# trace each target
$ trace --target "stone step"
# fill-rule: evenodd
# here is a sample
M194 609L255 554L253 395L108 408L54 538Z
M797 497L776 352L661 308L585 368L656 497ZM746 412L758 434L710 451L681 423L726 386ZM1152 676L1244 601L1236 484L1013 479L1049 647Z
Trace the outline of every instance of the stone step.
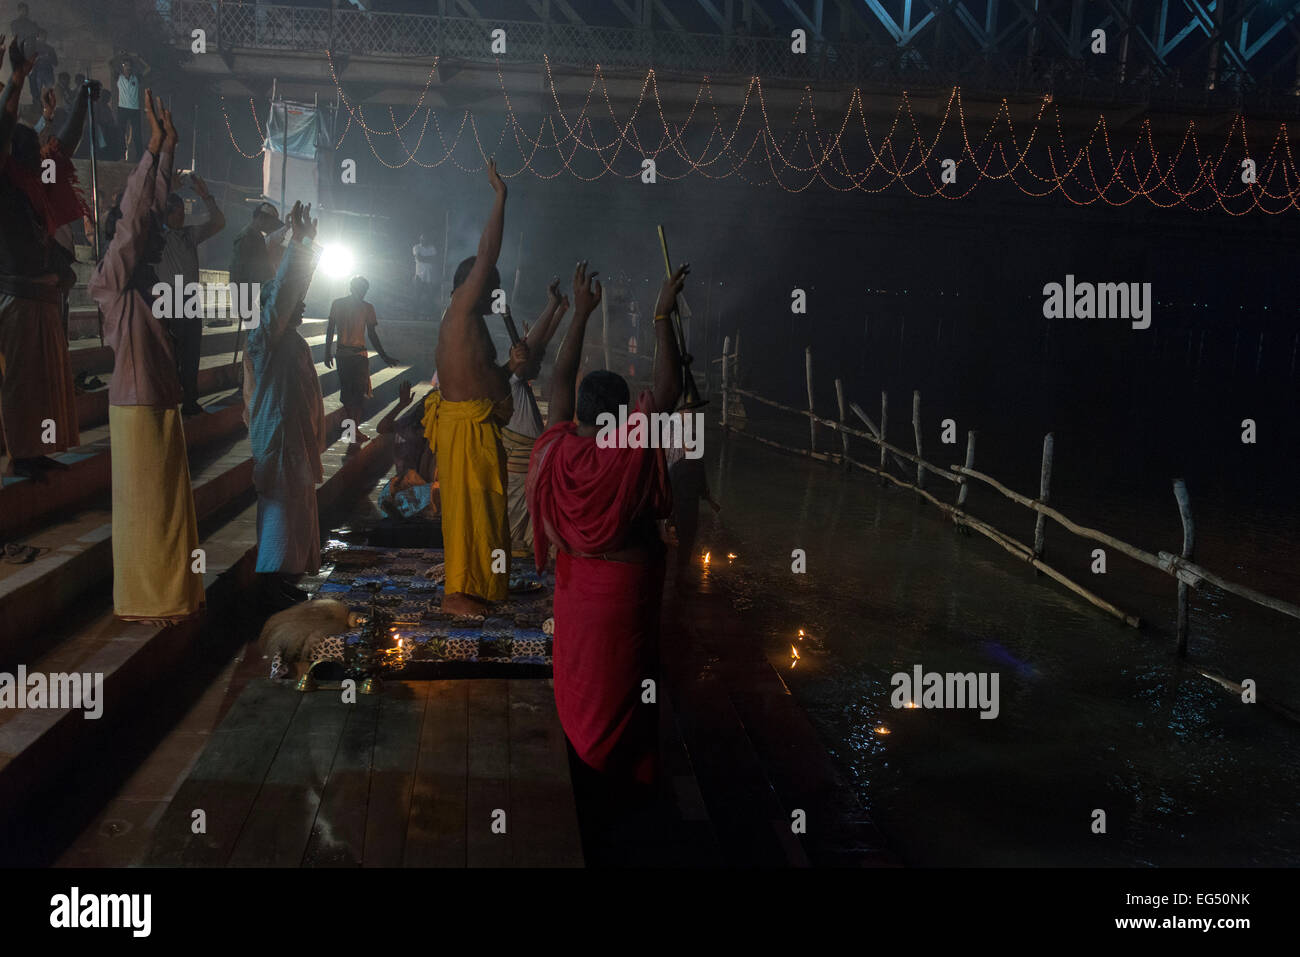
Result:
M176 673L195 650L206 624L208 637L253 582L256 553L256 504L251 504L201 539L208 559L205 586L209 600L204 622L164 628L115 620L110 603L98 608L83 609L74 625L60 629L56 621L47 626L50 642L22 658L30 673L89 672L103 674L104 716L98 720L86 720L78 710L0 710L0 821L20 820L17 810L46 794L68 770L89 760L150 707L151 693L162 676ZM390 450L387 437L377 437L349 457L341 442L335 441L324 455L325 480L318 492L323 513L388 465ZM101 549L109 539L90 514L83 523L86 539L98 538ZM382 411L366 422L371 432ZM0 834L0 857L9 840Z
M71 368L74 376L83 371L98 375L105 380L111 374L114 362L112 348L100 344L97 336L73 340L69 343ZM204 326L201 342L201 356L224 355L228 357L232 356L235 343L236 333L233 326ZM326 328L326 319L305 319L299 329L300 334L306 337L323 336Z
M101 461L85 467L87 479L102 478L97 501L78 513L64 507L59 521L45 525L24 538L23 543L50 549L27 565L0 564L0 671L6 662L20 660L81 594L111 577L111 511L108 499L110 471L109 449L103 447L94 458ZM252 460L248 437L240 428L235 437L189 452L196 512L201 522L252 489ZM376 398L371 406L379 416L395 400L405 367L385 368L371 376ZM327 433L332 442L336 440L344 413L336 393L325 397ZM4 489L5 503L0 514L9 515L9 488ZM25 500L27 507L38 507L36 498ZM238 415L239 398L232 403ZM42 498L49 493L39 489Z

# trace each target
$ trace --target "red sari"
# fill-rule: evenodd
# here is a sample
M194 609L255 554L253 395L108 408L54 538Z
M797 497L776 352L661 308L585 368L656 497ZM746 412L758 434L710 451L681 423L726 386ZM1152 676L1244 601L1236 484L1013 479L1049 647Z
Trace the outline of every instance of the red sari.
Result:
M539 568L544 567L551 542L557 545L553 662L556 703L562 726L577 755L590 767L615 777L650 784L658 774L657 705L643 703L644 680L658 681L658 625L664 572L663 551L654 551L650 563L608 561L599 555L625 547L632 536L668 514L672 505L662 449L628 449L623 435L617 448L599 448L594 437L578 436L573 422L552 425L538 438L531 456L527 488L529 510L534 519L534 556ZM637 411L654 412L653 394L643 392Z

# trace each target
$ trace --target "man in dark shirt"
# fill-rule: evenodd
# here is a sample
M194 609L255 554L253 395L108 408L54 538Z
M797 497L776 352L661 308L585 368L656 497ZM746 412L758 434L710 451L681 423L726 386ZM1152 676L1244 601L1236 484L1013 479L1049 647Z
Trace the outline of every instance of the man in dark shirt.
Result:
M225 218L201 177L196 173L189 173L189 183L205 204L208 218L202 224L185 226L185 201L176 193L168 197L165 244L159 271L160 281L180 284L183 291L188 284L200 282L198 246L221 231L225 225ZM183 396L182 413L187 416L202 413L203 409L198 403L197 377L200 363L203 315L173 317L171 326L176 342L176 355Z
M268 284L275 275L282 249L280 243L286 228L280 219L275 207L270 202L262 202L254 209L252 221L235 239L233 249L233 259L230 270L230 282L235 284L248 283ZM242 347L242 332L236 319L236 341L233 359L235 364L239 364L239 354ZM258 297L245 297L243 301L258 302ZM268 247L268 233L272 242Z

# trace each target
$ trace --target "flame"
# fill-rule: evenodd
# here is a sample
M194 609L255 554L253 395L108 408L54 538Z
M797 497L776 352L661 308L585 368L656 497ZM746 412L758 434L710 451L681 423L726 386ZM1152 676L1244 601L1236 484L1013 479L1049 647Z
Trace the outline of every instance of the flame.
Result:
M798 631L798 636L802 641L805 635L804 629L800 628Z
M711 557L711 552L706 552L703 558L703 561L706 566L710 563Z
M734 553L729 553L728 552L727 557L729 560L733 560L737 558L738 556Z
M891 733L888 728L882 725L874 729L876 734L883 735L887 735Z
M793 644L791 647L792 656L796 659L801 658L796 648Z
M915 702L909 701L905 706L906 708L911 709L915 709L919 707Z

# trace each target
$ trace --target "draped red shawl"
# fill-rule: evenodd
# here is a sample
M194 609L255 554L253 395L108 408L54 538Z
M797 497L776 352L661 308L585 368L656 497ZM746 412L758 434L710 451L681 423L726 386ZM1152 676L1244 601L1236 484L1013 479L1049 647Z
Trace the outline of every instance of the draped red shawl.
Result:
M555 544L577 553L596 555L621 548L635 521L646 516L665 517L672 507L663 449L627 448L626 428L619 433L617 447L599 448L595 438L578 436L575 422L554 423L537 440L531 455L527 483L528 507L534 523L534 556L539 569L546 565L551 529L559 539ZM652 392L643 392L636 410L648 414L657 411Z
M52 236L63 226L89 215L89 209L81 192L75 166L63 151L58 138L51 138L41 147L41 165L34 171L19 164L11 155L6 158L4 174L23 192L36 212L48 234ZM43 162L47 159L55 160L55 174L53 183L42 182Z

